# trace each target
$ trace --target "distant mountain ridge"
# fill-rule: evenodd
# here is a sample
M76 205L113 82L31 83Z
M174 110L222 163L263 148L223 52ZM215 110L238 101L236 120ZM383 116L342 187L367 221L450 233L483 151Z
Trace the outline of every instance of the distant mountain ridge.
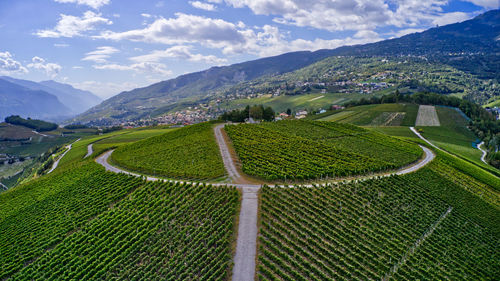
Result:
M120 93L75 118L70 122L96 122L100 124L110 124L122 120L132 120L166 111L177 103L191 102L209 97L214 93L242 82L253 80L268 75L281 74L297 70L332 56L396 56L405 55L424 56L441 63L449 64L459 69L481 77L494 78L500 81L500 43L498 39L500 35L500 10L493 10L464 22L433 28L420 33L416 33L397 38L364 45L346 46L331 50L293 52L271 57L220 67L214 67L207 70L188 74L154 84L150 86Z
M41 90L33 90L0 78L0 120L2 120L6 117L12 115L19 115L23 117L28 117L49 120L55 120L65 118L71 115L71 111L56 98L58 97Z
M43 91L57 97L60 102L70 109L70 115L77 115L102 102L102 99L90 92L77 89L70 85L61 83L51 80L47 81L37 82L9 77L7 76L1 76L0 79L2 79L35 91Z

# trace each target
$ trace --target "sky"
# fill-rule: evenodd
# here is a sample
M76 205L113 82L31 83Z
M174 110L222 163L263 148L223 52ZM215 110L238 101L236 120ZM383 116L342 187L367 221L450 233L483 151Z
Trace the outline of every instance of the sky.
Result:
M196 1L158 0L0 0L0 74L34 81L53 80L91 91L105 99L124 91L142 87L187 73L206 69L215 66L226 65L298 50L332 49L340 46L374 42L424 30L433 27L463 21L489 10L499 8L500 0L469 0L465 1L429 0L204 0Z

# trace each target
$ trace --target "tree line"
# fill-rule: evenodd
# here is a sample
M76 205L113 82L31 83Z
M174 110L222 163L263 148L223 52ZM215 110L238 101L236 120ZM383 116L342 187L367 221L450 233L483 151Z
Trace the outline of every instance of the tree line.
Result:
M265 107L262 105L255 105L251 107L248 104L244 109L240 110L236 109L229 112L223 113L219 118L224 121L241 122L245 122L247 119L251 118L255 120L271 121L275 119L275 114L274 110L270 107Z
M14 125L18 125L26 127L33 129L37 131L50 131L54 130L58 128L57 124L44 121L35 119L28 118L26 119L23 118L18 115L13 115L5 118L5 122Z

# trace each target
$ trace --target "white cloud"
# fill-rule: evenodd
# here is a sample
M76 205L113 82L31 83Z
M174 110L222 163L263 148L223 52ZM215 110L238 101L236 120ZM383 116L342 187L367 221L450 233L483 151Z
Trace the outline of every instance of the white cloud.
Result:
M141 16L147 18L153 17L151 15L146 13L142 13Z
M86 5L95 9L97 9L101 7L110 3L110 0L54 0L55 2L62 3L75 3L79 5Z
M404 29L400 30L393 34L396 37L401 37L410 34L424 31L426 29L412 28L406 28L408 29Z
M145 28L121 32L105 31L95 38L115 40L125 40L172 45L200 44L205 47L219 49L225 54L247 53L262 56L279 54L280 52L300 50L302 49L315 50L327 47L333 48L346 44L359 44L381 40L377 33L369 29L361 29L353 38L327 40L323 39L316 39L312 41L298 39L290 41L287 35L274 26L268 25L261 27L249 27L240 21L236 24L219 19L177 13L175 18L159 18ZM149 60L160 57L184 57L185 59L216 62L220 59L198 55L187 54L185 47L173 47L163 51L158 51L141 57Z
M13 56L9 53L11 52L5 51L7 52L0 52L0 74L4 75L8 75L12 74L17 73L19 74L28 73L28 70L19 62L13 59Z
M306 1L300 0L224 0L227 4L233 7L238 8L249 7L256 15L276 15L275 22L303 27L312 27L329 31L369 29L384 24L388 19L392 17L392 13L388 5L382 0L335 0L331 1L317 0L310 0Z
M46 62L45 59L36 56L32 58L32 63L28 64L27 67L43 71L50 77L53 78L57 76L62 68L59 64Z
M194 7L200 9L208 11L215 11L216 9L215 5L198 1L189 1L189 4Z
M163 18L158 19L144 29L138 29L122 32L116 32L108 31L104 32L99 36L94 36L97 38L116 40L126 40L147 42L151 43L178 44L197 42L213 45L221 43L232 44L240 44L245 41L244 34L237 30L237 26L232 23L219 19L213 19L200 16L183 14L184 13L176 13L176 18L171 18L167 19Z
M86 56L81 60L86 61L93 61L97 63L105 63L110 56L111 55L115 53L119 52L119 50L113 47L109 46L100 46L102 47L97 47L95 51L90 52L86 53Z
M466 2L470 2L478 6L480 6L486 8L491 8L496 9L500 8L500 1L498 0L465 0Z
M172 71L168 70L164 64L152 62L141 62L139 63L135 63L130 65L116 64L107 64L93 65L94 69L107 70L132 71L139 72L137 73L142 73L159 74L168 76L172 75Z
M303 50L308 50L331 49L346 45L354 45L375 42L383 39L375 32L370 30L360 31L352 37L348 37L341 39L329 39L331 40L317 38L313 40L296 39L294 40L287 40L286 36L276 27L265 25L260 32L257 32L254 38L246 45L248 51L256 54L261 57L276 55L287 52Z
M38 31L34 34L40 37L47 37L51 38L68 37L80 36L87 31L94 30L97 25L105 24L109 25L113 23L108 19L102 17L101 14L98 14L91 11L87 11L80 17L62 14L60 19L56 26L53 29L41 30Z
M71 45L64 43L54 43L54 45L53 43L54 47L63 48L69 47Z
M434 19L432 22L434 25L438 25L441 26L453 23L460 22L467 20L471 18L471 15L467 13L459 12L449 12L451 13L446 13L442 14Z
M209 55L195 54L191 53L192 46L180 45L178 46L174 46L165 50L156 50L146 55L143 55L130 58L132 61L139 62L157 62L164 58L176 58L190 61L195 62L204 62L208 64L221 64L227 62L227 59L219 58L213 55Z
M448 5L449 0L352 0L279 0L224 0L227 5L237 8L249 7L255 15L267 15L274 16L273 21L277 23L302 27L311 27L328 31L351 30L365 30L394 25L400 27L432 26L434 21L439 21L443 13L443 7ZM472 0L470 1L483 2L484 6L497 0ZM465 19L456 15L448 15L449 23L454 16L460 20Z

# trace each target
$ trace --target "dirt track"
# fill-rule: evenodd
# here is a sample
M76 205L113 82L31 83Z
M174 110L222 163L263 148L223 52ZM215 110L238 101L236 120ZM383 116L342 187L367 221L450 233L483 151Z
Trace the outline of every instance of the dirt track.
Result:
M225 186L230 185L238 187L242 192L242 197L237 237L236 246L236 252L234 257L233 276L232 280L242 280L247 281L254 280L255 274L255 269L256 251L258 228L257 224L258 216L258 193L261 186L254 184L244 184L238 183L234 184L220 183L215 183L214 186ZM223 124L214 127L215 136L219 146L226 171L231 179L236 179L241 178L230 152L230 150L222 134ZM423 146L419 146L424 150L424 158L420 161L396 171L381 174L377 174L366 176L360 176L350 180L364 180L379 177L408 174L414 172L428 164L435 158L435 154L429 149ZM136 176L144 176L135 173L129 172L113 166L107 162L113 150L103 153L95 161L104 166L106 170L118 173L124 173ZM146 180L153 181L160 180L159 178L146 176ZM419 137L425 140L414 128L411 128ZM302 185L308 187L313 187L313 184ZM331 183L343 181L339 179Z

